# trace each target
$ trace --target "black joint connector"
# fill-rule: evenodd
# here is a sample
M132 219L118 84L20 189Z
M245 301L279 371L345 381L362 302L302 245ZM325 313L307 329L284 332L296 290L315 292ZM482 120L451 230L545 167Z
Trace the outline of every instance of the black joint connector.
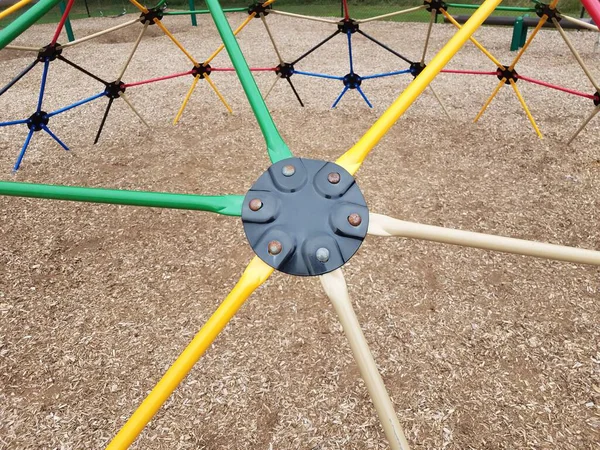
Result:
M535 8L536 13L540 18L544 15L548 16L548 20L556 19L557 21L561 21L560 12L555 8L551 8L550 5L542 3L536 3Z
M264 6L262 2L258 2L253 4L248 7L248 14L250 15L254 13L256 18L267 16L272 8L270 4L266 6Z
M294 73L294 66L291 64L284 62L275 67L275 74L280 78L289 79Z
M595 106L600 106L600 92L595 92L593 100Z
M519 80L518 74L515 69L509 69L509 67L503 65L503 69L497 68L496 73L498 79L500 80L505 79L505 84L509 85L511 80L515 82L515 83Z
M339 31L345 34L349 34L348 33L352 34L356 33L359 29L359 23L357 22L353 19L344 19L340 21L339 21L337 25Z
M424 0L423 4L428 8L426 8L428 12L436 11L437 13L441 13L441 10L447 10L447 4L440 0L432 0L430 1Z
M27 124L29 130L38 131L42 130L42 128L48 124L49 118L46 112L42 111L38 111L29 117Z
M361 77L355 73L352 72L344 76L343 81L344 85L348 88L351 89L355 89L361 85L362 81L362 77Z
M108 98L115 99L119 98L121 94L125 92L126 88L125 83L119 80L120 81L115 81L107 84L105 88L105 94Z
M198 66L194 66L192 69L191 74L194 77L199 76L201 80L202 79L203 79L210 75L212 71L212 67L208 64L202 64Z
M54 61L57 57L61 55L63 50L59 43L50 44L42 48L38 53L37 59L42 62L47 61Z
M412 76L416 78L425 68L426 64L419 62L412 62L409 69Z
M140 22L145 25L151 25L155 24L154 19L156 19L160 20L163 18L164 14L163 9L159 8L152 8L154 9L150 9L147 13L142 13L140 16Z

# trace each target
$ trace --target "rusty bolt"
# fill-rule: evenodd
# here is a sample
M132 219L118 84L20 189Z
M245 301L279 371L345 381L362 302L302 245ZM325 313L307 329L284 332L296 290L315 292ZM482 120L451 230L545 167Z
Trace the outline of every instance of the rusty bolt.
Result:
M328 181L332 184L336 184L340 182L341 177L339 173L335 172L332 172L328 174Z
M292 165L286 165L282 168L282 172L284 176L289 177L295 174L295 167Z
M282 250L282 243L276 240L273 240L268 243L268 250L269 254L274 255L274 256L279 254Z
M263 205L262 201L256 197L249 202L249 208L253 211L257 211L261 209Z
M348 216L348 221L352 226L357 227L362 223L362 219L360 215L356 213L353 213Z
M324 263L328 261L330 256L329 249L323 247L316 250L316 257L318 261Z

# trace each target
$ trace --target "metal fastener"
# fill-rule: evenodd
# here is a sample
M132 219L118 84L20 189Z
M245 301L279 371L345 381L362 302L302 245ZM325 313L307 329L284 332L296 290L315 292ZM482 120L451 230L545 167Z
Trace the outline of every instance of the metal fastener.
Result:
M356 213L353 213L348 216L348 221L352 226L357 227L362 223L362 219L360 215Z
M327 262L329 260L330 254L328 249L323 247L318 249L317 248L316 255L317 260L323 263Z
M295 171L295 167L292 165L285 165L282 169L282 174L287 177L294 175Z
M268 250L269 254L274 255L274 256L279 254L282 250L282 243L276 240L273 240L268 243Z
M328 181L332 184L336 184L340 182L341 177L339 173L335 172L332 172L328 174Z
M256 197L249 202L249 208L253 211L257 211L261 209L263 205L262 201Z

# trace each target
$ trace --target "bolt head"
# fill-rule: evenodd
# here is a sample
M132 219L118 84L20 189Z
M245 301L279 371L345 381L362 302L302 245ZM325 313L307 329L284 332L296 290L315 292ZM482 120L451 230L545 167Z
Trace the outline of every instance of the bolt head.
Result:
M253 211L257 211L261 209L263 205L262 201L256 197L249 202L249 208Z
M279 254L282 250L282 243L276 240L273 240L268 243L268 253L274 256Z
M341 177L339 173L337 172L332 172L328 174L328 181L332 184L336 184L340 182Z
M282 174L287 177L294 175L295 171L295 167L292 165L285 165L282 169Z
M362 223L362 219L360 215L356 213L353 213L348 216L348 221L352 226L357 227Z
M317 260L323 263L327 262L329 260L330 254L328 249L323 247L319 248L316 252L316 256Z

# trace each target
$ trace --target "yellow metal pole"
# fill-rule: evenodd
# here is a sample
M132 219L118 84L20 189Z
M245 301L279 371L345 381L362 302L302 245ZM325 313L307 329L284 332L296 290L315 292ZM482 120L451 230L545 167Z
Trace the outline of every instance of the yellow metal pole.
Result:
M257 257L254 257L235 286L219 307L195 336L191 342L181 354L115 437L109 444L106 450L120 450L127 449L134 441L148 423L185 377L250 295L271 275L274 269L269 266Z
M234 36L235 36L256 16L256 12L252 12L240 25L240 26L233 31ZM225 47L222 43L209 57L203 64L205 66L209 64Z
M138 2L135 0L128 0L141 11L144 13L148 13L150 11Z
M496 7L500 4L502 0L486 0L437 54L426 67L409 85L402 93L355 145L340 157L336 162L353 175L358 170L369 153L393 125L404 113L448 62L452 58Z
M507 79L503 77L497 85L496 87L490 96L486 101L474 120L474 122L477 122L481 117L489 105L495 97L501 88L505 85L506 80Z
M205 75L205 78L215 93L226 108L231 115L233 113L232 109L223 96L217 88L216 86L213 82L208 75Z
M481 51L493 62L497 65L498 68L504 69L504 67L499 60L492 55L487 49L474 38L470 36L469 40ZM440 9L442 13L453 25L459 29L463 27L448 13L444 9Z
M548 16L544 14L540 19L537 25L534 29L522 48L520 50L509 67L510 70L513 70L515 66L531 43L534 38L545 23L547 22Z
M193 82L184 99L183 103L178 112L174 120L173 124L176 125L180 119L189 100L192 94L195 89L198 82L200 78L200 75L196 75L194 78Z
M154 18L153 21L172 41L187 57L195 66L199 66L199 64L194 58L183 46L169 31L161 22L158 18Z
M518 88L516 84L512 78L509 81L515 92L530 122L539 138L543 140L543 136L537 125Z
M31 2L31 0L20 0L20 1L0 12L0 20L17 11L23 7Z

